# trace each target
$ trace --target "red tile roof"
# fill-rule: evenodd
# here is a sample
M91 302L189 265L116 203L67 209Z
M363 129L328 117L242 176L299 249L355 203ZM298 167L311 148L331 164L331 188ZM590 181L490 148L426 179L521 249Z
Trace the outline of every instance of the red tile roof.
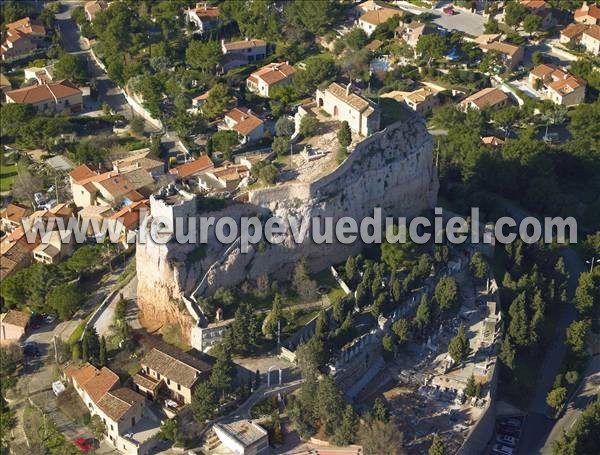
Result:
M576 10L574 14L575 18L581 17L585 17L589 16L597 20L600 20L600 8L595 3L587 2L582 7Z
M26 87L6 92L5 95L16 103L22 104L25 103L33 104L48 101L54 101L57 99L61 99L82 93L80 89L78 88L68 80L62 80L56 82Z
M5 208L0 211L0 218L7 219L14 223L21 223L21 220L31 214L32 212L30 209L16 204L10 203Z
M600 41L600 25L592 25L589 29L582 33L584 34L591 37L596 40Z
M282 63L272 63L264 66L258 70L252 73L249 79L253 78L256 79L262 79L266 85L270 85L275 84L284 80L293 75L296 71L293 67L286 62Z
M176 176L181 178L185 178L199 173L205 171L214 167L214 164L208 155L202 154L196 159L170 169L169 173Z

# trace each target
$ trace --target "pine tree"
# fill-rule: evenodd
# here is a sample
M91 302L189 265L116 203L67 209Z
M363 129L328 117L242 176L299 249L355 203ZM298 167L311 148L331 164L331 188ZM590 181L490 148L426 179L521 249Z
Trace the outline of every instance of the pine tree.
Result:
M428 451L428 455L446 455L446 451L445 446L442 440L438 435L434 435L432 439L432 443Z
M100 341L99 360L99 366L105 366L107 363L107 355L106 340L104 336L102 336Z
M479 397L480 393L481 385L475 381L474 375L472 374L469 378L466 386L464 392L467 397Z
M509 314L511 319L509 324L508 333L518 346L528 346L530 342L530 336L525 303L526 301L526 295L524 291L516 297L509 308Z
M343 446L354 443L356 438L356 434L358 429L358 419L351 406L346 404L342 417L341 423L336 430L334 434L333 440L336 445Z
M201 381L194 389L192 396L192 401L191 406L194 418L197 422L203 423L207 420L213 417L218 401L217 396L213 387L209 381Z
M392 326L392 332L396 335L398 344L402 345L408 342L410 337L410 330L409 325L407 319L402 318L394 322Z
M389 421L389 412L380 398L377 398L375 401L371 410L371 415L373 419L386 423Z
M432 320L432 314L430 303L428 298L426 294L423 294L419 305L417 309L414 321L418 328L422 330L430 324Z
M402 296L402 285L394 270L391 275L389 284L391 291L391 295L395 303L400 303Z
M352 138L351 131L349 125L347 121L343 121L340 126L340 128L337 133L337 138L341 146L346 147L347 147L351 144Z
M515 366L515 360L516 352L514 347L509 337L507 335L503 341L500 354L500 359L504 365L508 368L512 370Z
M461 362L467 358L470 351L469 341L465 334L465 330L463 324L459 328L457 335L453 338L451 340L448 347L448 352L454 361L458 363Z
M284 323L283 319L282 304L282 299L279 293L276 293L273 299L272 306L271 310L267 316L263 325L263 331L264 335L273 338L277 335L278 325L279 323L282 327Z
M355 258L353 256L349 256L346 261L344 269L345 273L345 277L347 281L351 284L353 283L356 277L357 273L357 266Z

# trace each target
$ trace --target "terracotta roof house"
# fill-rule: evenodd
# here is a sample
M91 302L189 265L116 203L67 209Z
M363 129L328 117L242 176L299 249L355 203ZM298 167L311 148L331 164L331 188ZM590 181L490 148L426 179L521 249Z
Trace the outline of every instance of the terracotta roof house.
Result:
M96 14L107 9L109 4L104 0L93 0L85 3L84 9L85 14L88 21L93 22Z
M580 42L583 32L587 30L589 26L585 24L576 22L571 24L570 24L562 30L561 29L560 35L559 42L565 44L572 42Z
M10 242L2 253L0 261L0 280L2 280L32 263L32 252L27 243L21 240L13 242ZM5 242L3 240L3 248ZM32 245L36 246L37 244Z
M199 184L202 189L210 191L232 191L236 189L243 179L250 176L250 170L245 164L225 164L227 165L212 169L199 177Z
M227 43L222 39L221 44L222 52L224 57L220 63L221 68L225 71L254 62L264 59L267 55L268 51L268 47L267 42L261 39L247 39Z
M481 138L483 144L486 145L494 147L499 147L505 144L505 141L495 136L487 136Z
M524 47L515 45L509 43L496 41L494 41L487 43L479 44L480 49L484 52L494 51L499 53L501 55L504 65L509 69L513 69L519 65L522 61L524 56Z
M400 9L392 7L383 7L381 8L375 9L365 12L358 20L358 26L361 28L370 36L373 31L377 28L377 26L396 16L404 16L404 11Z
M123 203L127 205L131 202L136 202L145 198L138 192L154 184L154 179L151 173L144 169L142 165L126 172L121 173L114 171L99 173L94 171L85 164L75 169L69 174L71 182L71 189L75 205L80 208L92 205L113 205Z
M583 102L585 98L586 84L584 80L565 71L551 64L541 64L533 68L529 74L528 81L530 88L538 93L542 97L550 100L558 105L571 106L579 104Z
M404 95L404 102L413 110L421 114L426 114L431 112L433 108L439 104L439 100L436 92L429 87L422 87L414 91Z
M347 121L351 129L360 135L367 136L380 129L380 111L377 105L354 91L350 83L345 87L336 82L334 82L324 89L316 91L316 98L317 106L325 111L335 119L340 121Z
M160 429L160 423L151 412L145 415L145 398L131 389L119 386L119 379L117 375L105 366L100 370L88 363L80 367L69 365L64 371L64 376L73 383L75 389L82 399L92 415L97 415L102 420L106 427L106 440L121 452L130 455L146 455L157 442L157 435Z
M383 44L384 44L383 41L375 39L365 46L365 48L372 52L375 52L380 49Z
M418 41L421 36L436 33L437 31L434 25L428 23L424 23L413 21L409 23L403 23L398 26L395 30L395 37L399 39L403 39L405 41L412 47L416 47Z
M269 97L269 92L273 87L286 85L291 82L296 71L287 61L283 63L272 63L265 66L254 72L247 78L246 83L248 90L257 94L263 97Z
M147 200L138 201L124 207L110 216L111 220L115 222L120 221L121 227L119 241L124 248L128 248L130 244L135 244L138 228L150 211L150 207Z
M53 230L44 234L39 245L33 250L33 257L35 261L46 264L55 264L62 259L71 255L74 249L74 236L72 232L67 230L60 231L58 230Z
M42 42L46 35L45 27L39 22L31 20L28 16L12 23L6 24L6 31L3 35L3 39L0 48L0 56L2 60L8 60L25 56L38 48Z
M68 80L62 80L45 84L30 86L6 92L6 103L30 104L40 111L49 112L75 112L81 110L83 104L82 91Z
M467 97L459 103L459 107L464 110L471 109L477 109L479 110L487 108L491 108L491 109L503 107L507 105L509 101L509 97L504 92L497 88L486 88Z
M69 174L69 178L72 185L73 182L80 182L102 173L103 171L99 168L90 167L88 164L83 164L73 169Z
M80 367L74 365L70 365L66 368L64 373L66 378L72 381L74 387L90 411L95 412L98 401L109 391L119 384L119 376L106 367L99 369L89 363L87 363Z
M156 159L152 156L149 148L137 150L131 152L126 157L118 159L112 162L113 170L119 173L126 173L138 169L143 169L151 174L156 175L164 174L164 168L165 164L162 160Z
M11 309L0 315L0 345L19 342L24 336L30 320L30 314L17 310Z
M224 123L218 126L221 129L232 130L237 132L241 138L241 143L245 144L260 140L264 137L265 128L263 120L253 114L251 110L242 107L238 107L231 110L224 115Z
M596 24L600 24L600 7L593 2L584 1L581 7L574 12L574 20L577 22L590 25Z
M394 9L395 7L391 4L387 2L380 0L367 0L355 6L358 16L365 14L366 12L381 9Z
M207 154L201 154L197 159L189 161L181 165L175 167L169 170L169 174L170 174L178 178L186 178L196 176L214 167L214 163Z
M143 385L162 381L161 387L166 388L166 392L170 399L180 404L190 404L191 400L193 387L200 381L208 377L212 366L191 356L183 351L167 346L160 346L152 349L140 360L141 369L137 376L136 388L139 392L147 395L158 388L154 386L150 389ZM149 381L143 381L146 377Z
M521 4L528 10L529 14L538 15L542 20L541 25L543 29L547 29L553 25L552 8L543 0L521 0Z
M196 108L200 109L207 100L209 96L211 90L207 90L207 91L193 98L192 99L192 105L195 109Z
M14 203L10 203L4 208L0 212L0 229L5 232L11 232L20 226L23 218L27 218L32 212L32 210L28 208Z
M581 44L585 47L586 51L592 54L596 55L600 55L600 25L593 25L582 33L581 40Z
M204 34L206 32L219 26L221 22L220 17L220 12L218 6L209 6L205 3L197 3L195 8L188 8L185 12L187 22L193 24L194 28L194 33Z

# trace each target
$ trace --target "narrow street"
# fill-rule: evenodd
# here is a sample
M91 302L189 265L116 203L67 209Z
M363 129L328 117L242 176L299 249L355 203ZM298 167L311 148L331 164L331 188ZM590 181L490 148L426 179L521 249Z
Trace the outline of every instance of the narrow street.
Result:
M564 342L566 329L577 316L577 312L573 304L569 303L564 309L556 327L554 341L552 345L548 347L538 376L535 395L530 406L523 433L520 449L525 454L539 453L553 428L555 420L550 417L551 411L546 402L546 396L551 389L556 375L559 371L564 357L567 352L567 347ZM585 271L584 265L573 249L565 248L562 254L565 260L566 269L570 275L569 282L569 295L573 296L581 272Z

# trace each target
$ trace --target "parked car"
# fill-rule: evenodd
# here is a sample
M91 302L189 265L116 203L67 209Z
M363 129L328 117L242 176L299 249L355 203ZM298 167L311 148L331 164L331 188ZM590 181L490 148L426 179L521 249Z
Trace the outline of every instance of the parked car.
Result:
M56 320L56 316L52 315L48 315L44 317L44 322L47 324L51 324L55 322Z
M89 441L82 437L77 437L73 442L83 453L87 453L92 449L92 445Z
M520 435L520 430L514 427L506 425L501 424L498 428L498 433L504 434L518 438Z
M492 449L492 453L502 455L512 455L514 450L510 447L500 444L495 444Z
M517 441L515 437L510 435L504 434L499 434L496 438L496 442L505 445L512 447L514 447L515 446Z
M35 202L38 206L44 204L46 200L44 194L40 192L38 192L34 194L34 200Z
M546 143L549 143L554 144L559 142L560 138L559 134L555 132L550 132L544 136L543 139Z
M38 346L37 343L33 342L26 342L23 346L23 354L26 356L32 357L36 357L40 355L40 351Z
M455 15L456 13L452 6L451 5L446 7L442 10L444 14L449 15Z
M514 418L510 418L500 422L504 425L516 428L521 428L522 422L520 419Z

